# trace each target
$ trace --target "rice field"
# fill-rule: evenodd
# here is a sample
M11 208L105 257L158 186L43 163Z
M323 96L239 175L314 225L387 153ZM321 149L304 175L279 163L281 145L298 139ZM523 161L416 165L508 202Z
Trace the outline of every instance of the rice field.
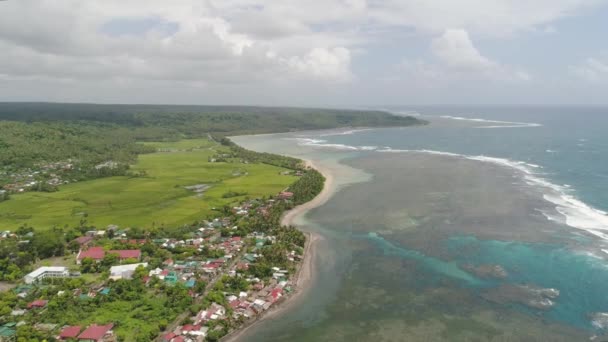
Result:
M10 200L0 204L0 230L7 229L12 230L26 224L37 229L49 229L55 226L74 226L87 219L87 224L103 227L113 224L123 227L137 226L142 227L157 225L175 226L192 222L206 217L212 213L212 208L233 204L247 197L274 195L295 181L296 177L279 175L285 169L263 164L244 164L236 161L229 163L211 163L208 159L224 147L204 139L195 139L164 143L147 143L165 152L140 155L137 163L130 168L134 171L147 171L144 177L112 177L76 183L62 186L58 192L52 193L31 192L12 196ZM201 184L210 185L209 189L200 193L185 188ZM228 192L248 193L239 197L225 198L221 196Z

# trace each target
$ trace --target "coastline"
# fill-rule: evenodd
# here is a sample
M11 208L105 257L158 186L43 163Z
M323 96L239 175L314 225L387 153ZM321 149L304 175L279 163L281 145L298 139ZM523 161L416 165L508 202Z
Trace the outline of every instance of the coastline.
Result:
M246 324L242 327L225 336L221 341L228 342L232 342L240 340L248 330L259 325L267 320L277 316L293 307L302 299L304 294L311 288L314 278L314 266L317 256L317 250L319 242L323 240L323 236L315 232L305 232L307 236L304 258L294 277L294 290L292 294L282 299L280 303L275 304L272 308ZM334 192L334 179L332 174L326 169L309 160L304 160L306 167L313 168L322 174L325 178L323 190L312 200L295 207L285 213L281 219L281 225L296 225L297 220L307 213L311 209L318 207L326 203L330 199Z

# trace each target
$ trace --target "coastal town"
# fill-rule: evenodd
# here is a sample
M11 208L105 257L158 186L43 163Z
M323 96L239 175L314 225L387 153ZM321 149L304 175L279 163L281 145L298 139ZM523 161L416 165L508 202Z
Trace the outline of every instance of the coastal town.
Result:
M311 199L322 189L323 178L316 170L301 167L292 173L300 177L293 185L274 196L246 200L232 207L216 208L217 216L175 231L149 231L139 228L124 228L112 225L99 229L82 229L82 234L65 242L65 256L40 260L32 271L13 281L7 290L0 293L0 341L34 340L121 341L143 341L154 340L168 342L197 341L215 341L258 319L296 291L297 275L305 257L306 235L294 227L282 226L280 220L286 211ZM160 323L147 331L132 333L134 323L103 318L104 307L127 301L137 307L152 299L157 297L163 305ZM0 231L0 245L29 246L36 239L37 233L30 229Z

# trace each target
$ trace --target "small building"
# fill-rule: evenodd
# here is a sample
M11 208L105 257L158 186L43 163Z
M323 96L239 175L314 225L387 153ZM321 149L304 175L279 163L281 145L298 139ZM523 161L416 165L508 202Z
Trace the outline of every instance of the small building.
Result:
M82 236L72 240L74 241L80 245L82 247L86 246L93 241L93 237L91 236Z
M27 306L28 309L43 308L48 304L48 301L46 300L35 300L35 301L28 303Z
M46 278L63 278L71 276L67 268L68 267L52 266L50 267L41 267L32 272L28 274L24 277L24 282L27 284L31 284L39 280Z
M113 280L122 279L131 279L133 274L138 267L141 266L146 267L149 265L146 263L139 263L135 264L123 265L118 266L114 266L110 268L110 279L115 279Z
M92 247L85 250L80 250L77 256L77 264L80 264L82 260L86 258L90 258L98 262L104 258L106 254L102 247ZM127 259L131 259L140 260L141 256L141 250L111 250L106 253L109 254L117 254L121 262Z
M96 324L90 326L86 329L77 337L78 341L91 342L103 342L110 339L113 334L112 329L114 324L100 325L94 325Z
M8 341L12 341L15 336L16 332L15 327L16 327L16 323L7 323L2 326L0 326L0 341L4 341L5 339Z
M294 195L293 192L289 192L285 191L280 193L279 192L278 198L282 200L287 200L292 199Z
M65 340L74 339L78 336L81 330L81 326L67 326L62 330L57 338L57 339L61 340Z
M80 264L82 260L86 258L90 258L96 261L100 261L104 258L105 254L105 252L102 247L92 247L85 250L80 250L77 256L77 264Z

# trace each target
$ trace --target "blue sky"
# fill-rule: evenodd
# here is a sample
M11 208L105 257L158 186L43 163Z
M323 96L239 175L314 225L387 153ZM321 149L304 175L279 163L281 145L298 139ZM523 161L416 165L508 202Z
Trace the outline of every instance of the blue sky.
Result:
M425 0L209 0L205 1L115 0L8 0L0 3L0 101L65 101L74 102L297 105L355 107L369 105L428 104L581 104L608 105L608 41L604 36L608 29L608 0Z

